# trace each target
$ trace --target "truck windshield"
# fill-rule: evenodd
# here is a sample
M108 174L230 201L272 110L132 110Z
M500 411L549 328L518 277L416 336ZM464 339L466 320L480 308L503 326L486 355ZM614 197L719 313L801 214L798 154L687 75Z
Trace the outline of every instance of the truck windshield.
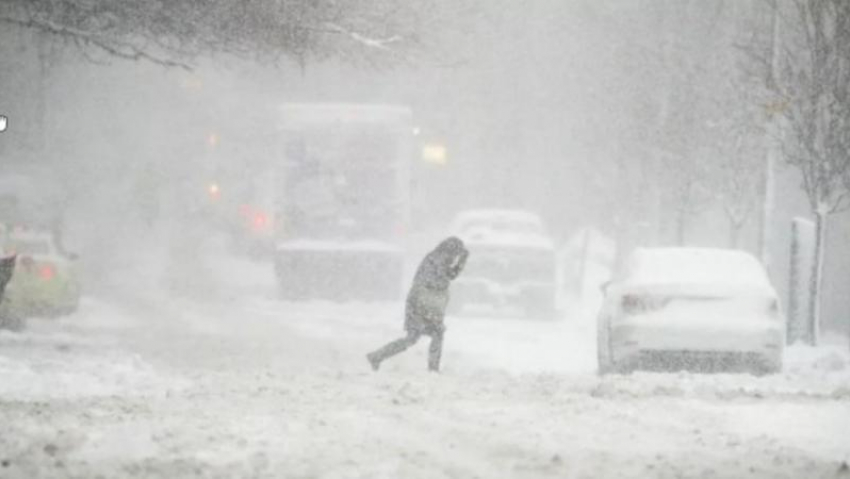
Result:
M343 124L339 123L290 134L287 138L285 156L284 188L281 209L283 213L280 226L284 236L318 239L378 239L391 237L401 223L402 203L399 161L401 157L400 129L385 124Z

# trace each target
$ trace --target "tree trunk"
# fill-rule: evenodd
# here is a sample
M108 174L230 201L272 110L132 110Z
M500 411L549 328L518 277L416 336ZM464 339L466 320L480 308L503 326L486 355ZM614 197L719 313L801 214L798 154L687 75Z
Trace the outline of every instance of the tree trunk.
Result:
M815 257L813 263L813 273L811 278L810 287L808 330L808 338L810 345L817 346L819 341L820 321L821 290L823 275L823 271L825 252L825 244L827 221L827 213L823 211L816 211L815 252Z

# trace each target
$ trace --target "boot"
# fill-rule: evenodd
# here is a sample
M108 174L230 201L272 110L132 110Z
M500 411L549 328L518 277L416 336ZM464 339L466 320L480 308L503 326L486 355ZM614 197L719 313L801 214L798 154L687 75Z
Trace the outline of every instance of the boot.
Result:
M375 353L370 353L366 355L366 357L370 364L373 371L378 371L378 370L380 366L380 359L376 357Z

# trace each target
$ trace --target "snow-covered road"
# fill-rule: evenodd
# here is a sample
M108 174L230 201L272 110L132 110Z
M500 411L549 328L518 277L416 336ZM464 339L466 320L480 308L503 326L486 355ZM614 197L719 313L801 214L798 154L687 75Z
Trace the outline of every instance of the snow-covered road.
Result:
M595 375L593 327L578 314L553 322L497 318L449 318L444 371L438 375L425 372L427 341L388 363L377 374L369 370L363 354L400 334L400 305L286 304L253 287L254 294L213 295L216 300L175 299L163 294L86 298L78 314L56 321L33 321L24 333L0 332L0 477L173 477L420 478L576 477L849 477L850 445L850 366L843 350L791 348L785 374L760 378L742 375L646 374L600 378Z

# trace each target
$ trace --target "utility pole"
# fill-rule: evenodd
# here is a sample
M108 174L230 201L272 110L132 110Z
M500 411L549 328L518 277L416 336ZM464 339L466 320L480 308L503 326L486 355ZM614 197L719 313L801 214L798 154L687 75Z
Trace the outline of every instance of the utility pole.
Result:
M779 126L775 116L780 112L771 110L768 128L764 186L763 209L762 213L759 250L761 259L765 267L769 268L771 264L770 248L771 244L771 228L775 203L775 177L776 155L777 151L775 142ZM771 72L772 82L776 82L778 70L779 51L779 24L778 5L772 1L772 19L771 23L772 29L771 52Z

